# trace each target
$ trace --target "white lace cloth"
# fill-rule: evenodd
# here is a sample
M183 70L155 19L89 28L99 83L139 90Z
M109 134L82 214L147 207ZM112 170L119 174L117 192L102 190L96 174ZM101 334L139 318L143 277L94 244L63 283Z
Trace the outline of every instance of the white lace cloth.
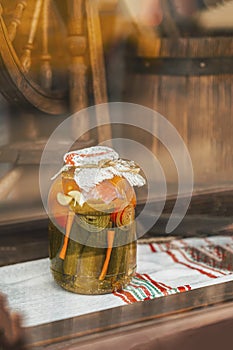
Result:
M70 152L64 155L64 160L65 164L60 170L52 179L56 178L62 171L68 171L70 167L74 166L77 167L75 171L74 178L75 181L81 190L87 193L97 185L106 180L112 179L115 176L119 176L126 179L131 186L136 186L140 187L146 184L145 179L139 174L140 168L132 161L120 159L118 153L111 148L103 146L96 146Z

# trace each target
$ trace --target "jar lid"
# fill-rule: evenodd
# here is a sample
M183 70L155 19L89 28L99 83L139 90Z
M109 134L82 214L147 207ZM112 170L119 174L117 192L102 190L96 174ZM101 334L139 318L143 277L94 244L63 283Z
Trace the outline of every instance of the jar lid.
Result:
M109 180L116 176L122 177L128 181L131 186L142 186L145 184L145 180L139 173L141 168L133 161L120 159L118 153L112 148L104 146L96 146L92 147L70 152L64 155L64 160L65 164L62 168L52 179L53 179L62 172L69 171L70 168L75 167L74 176L75 181L85 196L97 185L105 180Z
M79 150L70 152L65 154L64 159L65 164L78 167L78 166L95 165L99 165L101 162L106 161L115 160L119 159L119 155L116 151L109 147L103 146L95 146L93 147L86 148Z

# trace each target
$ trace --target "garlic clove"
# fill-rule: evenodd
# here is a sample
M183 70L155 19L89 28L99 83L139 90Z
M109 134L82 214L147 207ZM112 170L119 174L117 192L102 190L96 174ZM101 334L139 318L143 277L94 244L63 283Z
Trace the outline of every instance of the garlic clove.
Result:
M81 192L73 190L74 191L70 191L68 194L71 198L72 196L72 200L73 198L75 202L74 204L75 206L77 202L81 207L82 207L85 201L83 196Z
M60 192L58 192L57 195L57 200L60 205L65 206L69 205L71 203L72 199L72 197L66 195Z

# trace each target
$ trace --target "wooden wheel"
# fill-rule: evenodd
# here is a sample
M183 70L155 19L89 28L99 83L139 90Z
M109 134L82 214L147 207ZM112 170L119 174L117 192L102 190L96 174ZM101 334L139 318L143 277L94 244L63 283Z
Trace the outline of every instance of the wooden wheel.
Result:
M57 7L58 2L48 0L8 1L1 1L0 14L0 89L4 96L12 102L22 105L31 105L44 112L50 114L59 115L68 112L67 92L68 90L67 68L68 64L68 57L66 47L66 27L64 20Z
M2 0L0 10L0 89L7 98L16 103L32 105L39 110L49 114L60 115L68 112L72 113L87 107L89 103L88 98L90 94L88 90L88 72L92 74L92 88L95 104L107 103L107 95L102 36L97 2L90 0L15 0L11 2L7 0ZM98 133L99 141L105 138L111 139L110 125ZM103 116L99 116L97 109L96 114L97 120L103 121ZM109 117L107 111L104 118L108 125ZM88 66L92 67L89 71Z

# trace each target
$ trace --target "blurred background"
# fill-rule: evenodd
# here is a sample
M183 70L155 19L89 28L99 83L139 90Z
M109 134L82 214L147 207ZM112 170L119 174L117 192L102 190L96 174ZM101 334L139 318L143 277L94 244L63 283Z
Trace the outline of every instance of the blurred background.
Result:
M0 49L0 203L1 209L0 224L26 222L46 217L40 198L38 175L40 156L48 138L56 127L71 114L91 105L106 102L130 102L152 108L169 120L177 129L187 146L193 162L195 182L194 193L215 193L219 191L232 191L233 167L232 137L233 117L232 101L233 93L233 1L197 0L103 0L96 1L84 0L69 1L59 0L43 0L13 1L1 0ZM97 144L107 136L131 138L142 143L155 154L164 169L168 186L168 196L175 196L177 188L177 173L171 157L161 143L143 131L118 125L106 130L94 130L77 141L76 149ZM159 130L159 125L151 125L151 129Z

